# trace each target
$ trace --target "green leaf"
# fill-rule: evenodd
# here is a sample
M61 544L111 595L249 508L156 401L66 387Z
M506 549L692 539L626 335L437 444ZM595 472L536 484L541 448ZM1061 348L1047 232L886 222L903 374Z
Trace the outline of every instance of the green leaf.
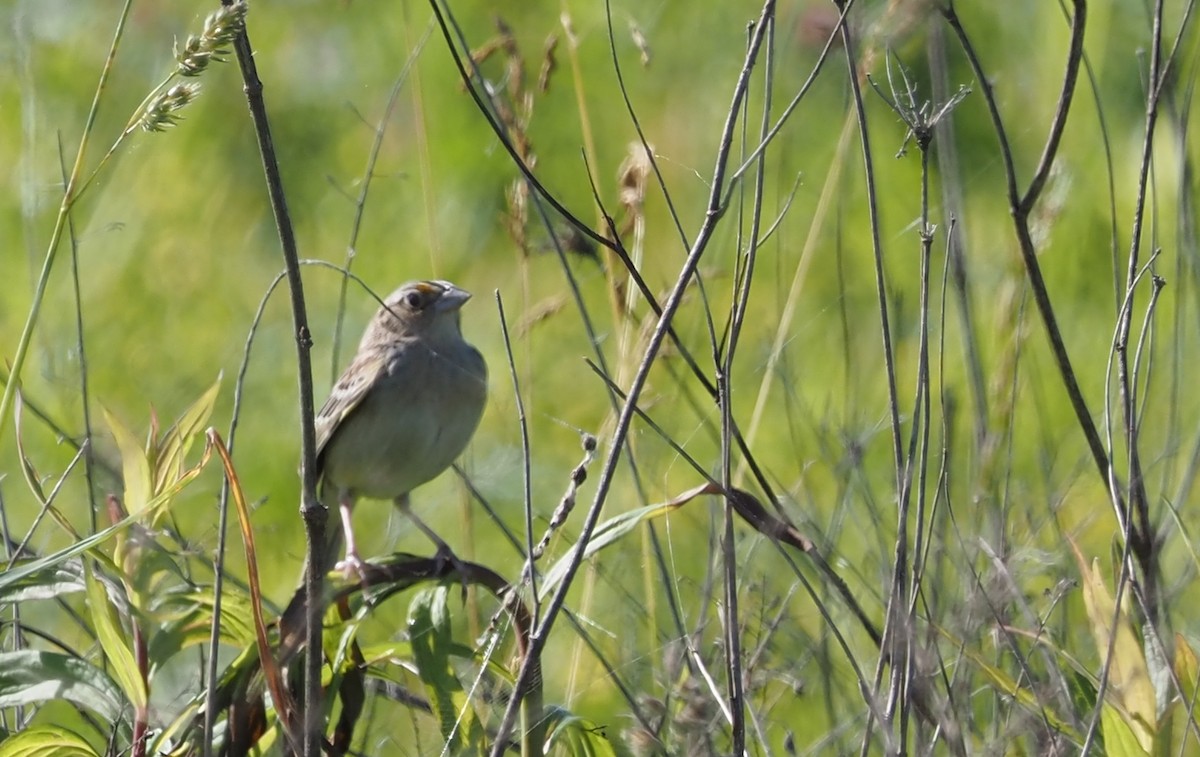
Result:
M419 593L410 604L407 626L412 650L420 678L424 684L446 746L444 752L454 754L484 754L483 729L461 684L450 663L451 655L456 646L451 636L450 619L447 605L449 592L446 586L438 586Z
M0 593L0 604L9 604L37 600L55 599L65 595L85 591L81 561L71 560L62 563L22 577L6 586Z
M114 608L102 583L85 568L88 598L95 630L106 658L116 679L131 704L140 712L145 710L148 700L146 685L139 671L135 657L126 639Z
M196 436L203 432L212 413L221 383L221 378L219 374L216 381L188 408L165 434L154 457L156 461L154 476L155 491L159 491L169 483L175 481L183 474L185 458Z
M0 653L0 708L37 705L49 701L66 700L94 712L103 719L113 723L123 721L127 715L126 700L120 689L104 671L79 658L59 653L35 650L23 650Z
M141 511L147 506L153 495L151 471L147 454L140 442L121 422L105 408L104 416L117 444L121 456L124 485L124 504L127 511L132 513Z
M99 757L99 753L95 751L89 743L76 733L56 726L37 726L17 733L0 744L0 757Z

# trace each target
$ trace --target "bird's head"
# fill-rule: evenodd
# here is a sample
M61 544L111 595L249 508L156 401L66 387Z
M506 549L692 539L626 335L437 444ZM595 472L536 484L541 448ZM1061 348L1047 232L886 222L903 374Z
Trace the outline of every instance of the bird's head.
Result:
M373 319L368 331L391 333L401 337L448 338L457 338L461 335L460 318L460 309L471 297L470 293L445 280L426 280L406 283L390 294Z

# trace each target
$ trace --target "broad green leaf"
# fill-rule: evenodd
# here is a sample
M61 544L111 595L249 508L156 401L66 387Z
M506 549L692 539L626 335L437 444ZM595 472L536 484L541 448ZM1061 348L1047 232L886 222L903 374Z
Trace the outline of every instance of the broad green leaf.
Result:
M145 711L148 699L146 685L138 669L134 654L127 642L114 608L102 583L85 568L89 604L97 636L113 674L129 701L137 711Z
M104 415L116 442L121 456L124 485L124 506L129 513L142 511L149 503L153 495L152 476L146 451L131 431L105 408Z
M1111 641L1112 653L1108 672L1107 697L1127 719L1127 723L1143 753L1152 752L1154 745L1154 736L1157 730L1157 719L1155 694L1142 648L1135 634L1127 612L1123 607L1118 614L1115 601L1109 592L1102 575L1098 560L1094 560L1089 569L1080 553L1075 551L1082 578L1083 596L1089 622L1098 653L1102 662L1108 654ZM1116 622L1115 636L1111 625L1115 616ZM1106 706L1104 716L1110 715Z
M1090 677L1090 673L1072 666L1064 671L1064 675L1071 701L1076 713L1089 713L1093 711L1097 701L1096 681Z
M37 705L49 701L65 700L90 710L111 723L117 723L127 719L128 711L125 698L117 684L102 670L79 658L59 653L35 650L23 650L0 653L0 708Z
M165 547L154 536L152 530L140 523L134 525L126 537L118 537L118 550L114 550L114 558L120 557L123 568L120 572L128 588L129 601L139 610L145 610L163 590L165 586L190 585L192 581L180 559L178 549Z
M148 514L152 526L157 525L166 514L168 506L179 492L188 484L197 477L207 464L211 456L212 448L206 444L202 457L193 467L187 469L175 480L171 482L162 490L157 492L145 509Z
M175 481L183 474L185 458L196 436L204 431L212 412L221 386L221 375L216 381L188 408L165 434L159 446L159 451L155 458L156 468L154 472L155 491L160 490L169 483Z
M449 592L446 586L438 586L419 593L410 604L407 625L413 656L447 747L445 751L451 754L484 754L483 729L463 688L450 663L451 653L455 646L451 635L450 618L447 605Z
M1188 703L1175 698L1159 718L1159 730L1155 742L1155 757L1200 757L1200 740L1197 736L1194 720L1189 713Z
M16 733L0 744L0 757L99 757L99 755L86 740L74 732L55 726L38 726Z

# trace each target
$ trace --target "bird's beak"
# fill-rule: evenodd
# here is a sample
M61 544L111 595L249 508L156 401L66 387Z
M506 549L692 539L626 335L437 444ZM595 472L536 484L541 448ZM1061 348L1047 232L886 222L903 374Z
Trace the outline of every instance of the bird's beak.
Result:
M470 292L450 284L444 283L445 289L434 305L435 312L448 312L456 310L462 307L472 296Z

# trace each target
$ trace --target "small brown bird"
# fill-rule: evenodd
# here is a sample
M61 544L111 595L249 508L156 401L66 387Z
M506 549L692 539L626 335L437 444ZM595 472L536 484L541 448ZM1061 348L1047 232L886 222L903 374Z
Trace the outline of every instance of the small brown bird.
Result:
M448 545L410 510L409 492L439 475L460 455L475 432L486 404L487 366L480 352L462 337L460 309L472 295L447 281L408 282L388 296L365 330L356 355L336 383L316 418L317 466L324 494L336 494L346 543L345 559L336 568L363 573L351 522L351 510L357 498L390 499L437 545L439 558L457 561Z

